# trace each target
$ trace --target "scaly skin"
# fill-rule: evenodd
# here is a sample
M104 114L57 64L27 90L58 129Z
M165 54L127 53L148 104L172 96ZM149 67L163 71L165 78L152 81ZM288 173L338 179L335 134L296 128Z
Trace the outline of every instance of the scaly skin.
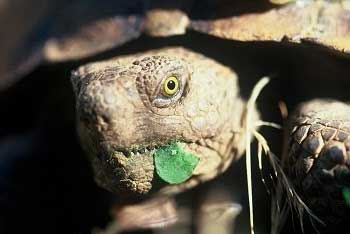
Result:
M288 155L287 160L287 169L290 177L306 204L327 224L333 224L340 222L350 217L350 210L343 195L344 189L350 186L350 105L333 100L323 100L317 99L300 105L292 116L288 130L290 138Z
M160 178L155 177L153 154L156 148L177 140L183 145L185 150L197 156L200 160L191 178L182 184L174 185L163 185L152 190L156 192L167 193L177 193L210 179L223 172L231 162L241 156L244 146L244 131L241 131L245 103L239 98L236 74L228 68L206 57L180 47L175 47L151 51L144 53L118 57L108 61L89 64L72 73L72 81L76 95L77 121L82 144L92 162L97 183L108 190L129 196L148 194ZM180 88L176 95L168 97L162 93L164 80L172 75L176 75L180 81Z

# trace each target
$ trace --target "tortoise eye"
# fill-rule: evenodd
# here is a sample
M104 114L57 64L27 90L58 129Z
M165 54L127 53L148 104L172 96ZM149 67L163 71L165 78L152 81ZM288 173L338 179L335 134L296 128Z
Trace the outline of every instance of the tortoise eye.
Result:
M177 77L175 76L170 76L164 81L163 86L163 93L167 96L172 96L176 94L178 92L179 88L179 81Z

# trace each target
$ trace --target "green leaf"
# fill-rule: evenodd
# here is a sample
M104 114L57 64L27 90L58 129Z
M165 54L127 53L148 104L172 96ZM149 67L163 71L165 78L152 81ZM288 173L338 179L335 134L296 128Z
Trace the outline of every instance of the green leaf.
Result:
M343 195L345 202L348 207L350 207L350 188L344 188L343 191Z
M165 181L170 184L178 184L183 182L189 179L192 175L194 170L199 162L199 158L190 153L184 151L183 147L178 143L172 143L172 144L159 148L154 154L154 159L155 163L156 171L160 178L161 178Z

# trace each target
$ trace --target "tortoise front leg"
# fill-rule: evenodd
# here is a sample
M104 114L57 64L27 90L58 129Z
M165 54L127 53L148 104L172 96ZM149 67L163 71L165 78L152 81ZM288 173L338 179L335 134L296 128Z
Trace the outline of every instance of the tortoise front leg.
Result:
M290 117L287 132L289 140L287 153L283 159L285 163L288 175L302 199L311 210L323 221L329 226L343 222L350 219L349 197L348 193L350 185L350 105L345 103L333 100L325 100L317 99L301 104Z
M204 200L200 204L199 208L197 211L196 223L198 232L196 233L201 234L228 234L237 233L235 229L235 224L237 216L241 213L242 206L238 203L232 198L232 193L229 189L222 186L215 186L210 188L204 196Z

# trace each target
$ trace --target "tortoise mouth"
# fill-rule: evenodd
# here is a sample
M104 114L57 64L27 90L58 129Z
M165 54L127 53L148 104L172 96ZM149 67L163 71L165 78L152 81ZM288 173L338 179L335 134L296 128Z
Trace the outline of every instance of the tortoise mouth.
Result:
M115 163L109 165L110 170L114 181L118 181L118 189L129 193L131 192L140 195L149 193L151 190L155 192L165 186L185 183L192 177L215 169L221 163L219 154L214 150L197 142L171 141L170 142L156 145L155 144L139 147L131 147L127 149L115 149L112 153L112 157L107 161ZM211 158L218 158L213 164Z
M138 147L134 147L122 149L118 149L114 151L122 154L126 157L129 158L135 156L139 156L145 154L154 153L154 151L155 151L166 144L162 145L164 144L154 145L155 144L151 145Z
M177 143L183 144L188 146L190 145L194 145L197 147L201 147L209 149L216 152L216 153L220 154L217 150L201 141L196 141L176 140L172 140L162 143L154 143L146 145L141 145L126 147L121 147L117 146L113 147L115 153L119 153L128 158L136 156L140 156L146 154L151 154L164 147Z
M154 176L154 161L153 156L155 149L142 148L137 150L117 150L113 151L106 162L112 162L106 164L109 170L111 175L110 180L116 182L112 184L111 189L117 191L117 193L119 189L123 193L132 193L138 195L146 194L150 191L152 187L152 183Z

